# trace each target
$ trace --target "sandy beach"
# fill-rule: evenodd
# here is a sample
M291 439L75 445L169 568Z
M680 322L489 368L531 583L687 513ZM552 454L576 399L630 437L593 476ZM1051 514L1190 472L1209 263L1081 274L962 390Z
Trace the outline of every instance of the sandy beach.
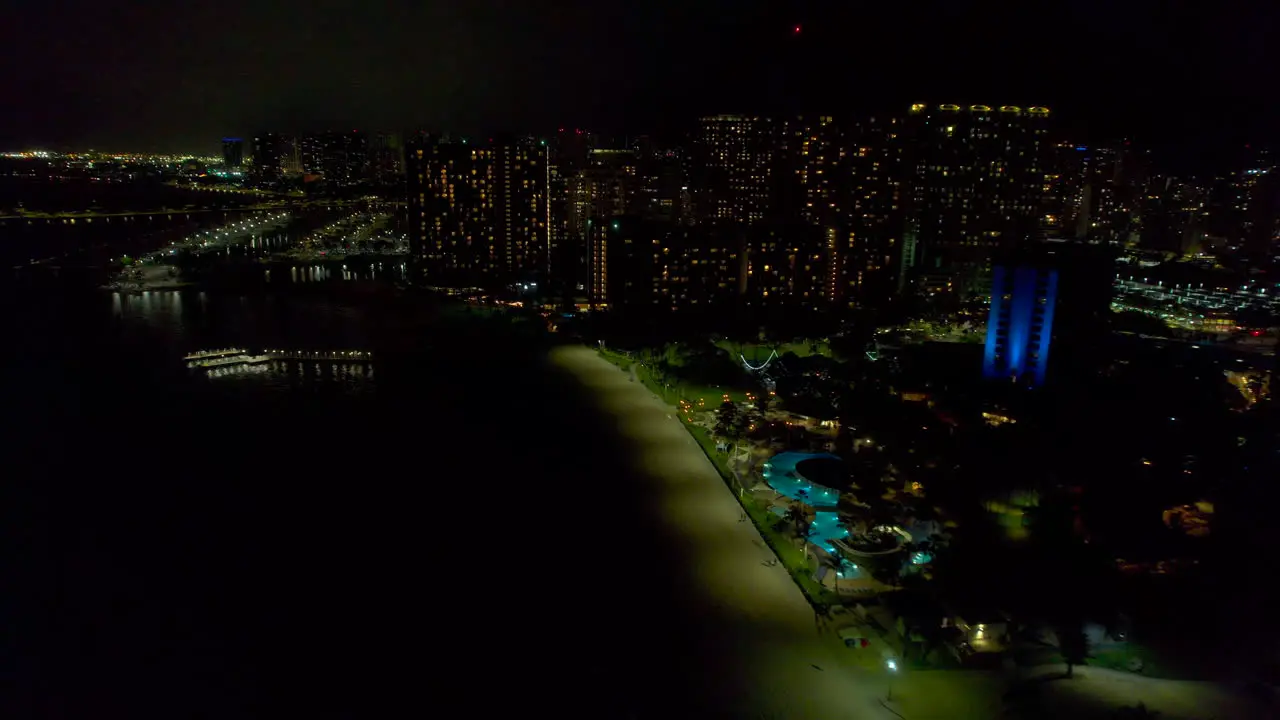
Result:
M811 607L782 567L765 564L772 556L753 524L740 522L742 508L705 455L671 410L643 386L587 347L561 347L552 352L553 365L571 374L593 394L600 410L615 423L624 442L634 448L636 461L662 529L678 549L684 565L671 570L689 574L687 585L713 610L697 639L706 658L725 658L731 678L715 667L706 667L706 709L735 717L838 718L892 718L896 712L907 718L983 718L1014 717L1004 705L1005 680L1000 674L971 671L929 671L890 675L849 665L848 651L828 633L818 632ZM1082 667L1076 679L1037 683L1035 709L1025 705L1023 715L1039 717L1089 717L1140 701L1166 718L1254 717L1249 706L1217 686L1205 683L1165 681ZM893 682L892 712L881 702ZM1061 667L1036 668L1035 675L1055 675Z

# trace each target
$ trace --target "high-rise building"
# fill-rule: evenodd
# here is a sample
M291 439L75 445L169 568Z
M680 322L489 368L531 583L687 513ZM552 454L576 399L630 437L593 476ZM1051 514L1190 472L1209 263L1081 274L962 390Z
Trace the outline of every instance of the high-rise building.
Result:
M601 145L601 139L597 134L579 129L560 128L551 145L554 162L566 177L572 176L582 169L587 166L591 150Z
M627 149L592 148L589 153L586 165L566 181L568 189L568 212L567 223L569 233L575 236L586 236L589 225L618 216L638 214L640 184L637 175L637 162L634 151Z
M1045 382L1052 339L1053 318L1057 303L1058 270L1028 265L996 265L992 270L991 301L983 364L984 376L990 379L1011 379L1040 387Z
M548 145L548 180L547 281L555 294L562 298L576 298L587 293L590 280L590 240L581 224L575 201L580 201L579 175L587 166L590 153L599 140L593 133L577 129L560 128Z
M908 138L911 193L907 205L908 221L904 250L906 261L926 289L957 292L962 296L983 293L992 255L999 249L1030 242L1039 235L1046 169L1045 156L1049 111L1045 107L932 105L916 104L910 107L905 126Z
M817 225L786 222L775 224L759 223L745 230L747 258L744 304L759 307L783 306L811 308L821 305L825 297L825 270L830 266L829 241L829 229Z
M709 226L683 226L625 215L591 226L591 276L589 297L593 307L636 312L693 312L720 309L736 301L746 288L746 255L739 246L740 234Z
M269 183L279 181L285 174L300 171L298 164L298 149L296 141L289 136L277 133L260 133L253 138L253 160L252 175L256 181Z
M1148 179L1141 209L1141 243L1144 248L1181 255L1200 251L1205 241L1209 214L1209 187L1189 179L1182 179L1164 175L1153 175Z
M990 379L1009 380L1034 386L1044 385L1050 368L1050 348L1056 348L1054 366L1069 371L1086 370L1099 360L1095 353L1102 347L1110 308L1115 251L1111 246L1061 240L1048 240L1002 251L996 258L992 273L991 300L983 365L984 376Z
M773 195L773 219L768 225L790 227L783 232L803 241L808 261L797 266L797 271L812 273L800 282L806 289L794 297L794 302L813 307L822 304L847 308L881 303L896 292L903 225L901 122L896 118L872 117L841 119L830 116L797 117L782 123L776 163L780 171ZM823 257L820 263L811 262L815 256Z
M406 165L411 251L423 265L429 280L437 283L500 286L519 278L542 276L546 268L549 209L547 190L550 170L545 145L527 140L501 139L482 144L458 138L422 134L407 142Z
M369 163L370 175L375 184L385 187L395 186L403 181L404 171L404 147L402 134L398 133L382 131L375 134L370 145L370 152Z
M632 148L636 158L637 174L637 192L636 205L638 214L648 219L679 224L688 224L692 221L689 186L683 153L679 149L659 147L651 138L641 137L632 142Z
M1085 182L1075 236L1099 243L1119 245L1136 244L1140 233L1147 174L1144 154L1134 150L1127 140L1119 145L1088 148L1085 155Z
M330 187L344 187L358 184L367 178L370 158L368 139L364 133L354 130L349 132L327 132L304 136L299 143L300 163L304 174L322 176Z
M281 167L284 175L300 175L303 171L301 160L299 141L297 137L290 136L286 136L282 138Z
M1040 230L1043 237L1078 237L1088 169L1088 148L1071 142L1058 142L1050 146L1047 159L1043 203Z
M549 169L546 145L531 139L500 138L489 143L493 158L495 186L494 201L498 267L498 274L512 276L543 276L547 253L547 233L550 220L547 192Z
M325 150L325 139L323 135L317 134L309 134L298 138L299 159L301 171L307 175L322 175L324 170Z
M239 168L243 166L244 152L244 141L240 138L223 137L222 143L224 166L228 168Z
M360 183L368 177L368 165L369 161L368 138L364 133L354 130L350 132L328 134L327 138L323 173L327 182L331 185L348 186Z
M905 204L902 121L896 118L870 117L852 123L846 128L841 171L847 188L837 196L839 213L830 233L832 263L828 270L829 298L846 306L879 306L900 291L903 276L902 257Z
M473 282L483 275L484 250L495 241L488 218L492 215L492 203L487 191L490 176L487 150L469 144L465 139L443 136L419 135L406 142L406 183L411 256L422 262L429 278L442 284Z
M772 217L775 208L776 192L775 175L779 137L776 123L769 118L733 115L718 115L700 119L693 143L693 161L694 213L697 221L721 224L751 224Z
M549 153L547 189L548 217L546 271L546 280L551 292L562 298L574 299L585 292L588 274L587 245L585 238L570 238L568 234L569 198L569 186L562 167L556 160L555 155Z
M693 218L699 223L742 228L739 236L749 268L745 302L754 305L835 306L852 307L883 302L897 291L904 224L903 122L893 118L839 119L831 115L803 116L782 121L764 118L723 115L702 118L696 133L690 173Z
M1280 168L1269 149L1247 146L1243 167L1237 174L1233 183L1231 196L1232 242L1248 254L1258 258L1266 258L1270 256L1280 238Z
M847 151L843 129L830 115L809 118L801 117L784 123L779 149L785 158L783 162L789 176L783 178L777 197L782 215L798 215L807 225L830 226L842 219L842 201L848 189L846 184L849 179L845 158Z
M550 249L549 270L552 280L562 291L586 291L592 272L592 246L602 238L592 230L607 223L614 217L625 217L674 225L689 224L688 189L680 153L673 149L661 148L648 137L637 138L631 142L609 142L592 133L576 130L562 133L555 139L549 188L551 200L549 243Z

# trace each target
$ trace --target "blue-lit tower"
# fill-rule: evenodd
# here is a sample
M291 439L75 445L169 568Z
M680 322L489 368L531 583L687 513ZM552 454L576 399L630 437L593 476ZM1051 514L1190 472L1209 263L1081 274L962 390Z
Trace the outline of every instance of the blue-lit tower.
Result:
M224 137L222 140L224 162L224 166L229 169L236 169L242 167L243 163L243 154L244 144L242 138Z
M1031 266L1008 266L998 265L993 268L991 303L983 365L984 375L990 379L1011 379L1035 386L1041 386L1045 381L1053 330L1053 323L1058 290L1059 273L1056 269Z

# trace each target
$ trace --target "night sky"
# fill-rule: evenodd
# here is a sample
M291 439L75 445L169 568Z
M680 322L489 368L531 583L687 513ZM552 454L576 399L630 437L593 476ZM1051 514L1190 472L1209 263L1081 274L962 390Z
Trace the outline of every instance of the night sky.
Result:
M1279 10L1271 3L1080 0L1050 3L876 2L837 0L765 3L748 0L525 0L420 0L409 2L314 0L221 0L217 2L113 2L77 0L9 1L0 52L6 77L0 147L43 145L146 150L212 151L222 135L250 135L261 129L406 128L543 131L567 124L627 132L675 130L699 113L731 111L899 110L908 102L1049 105L1081 140L1131 134L1159 147L1261 141L1279 119L1268 78L1279 66L1276 47ZM1253 7L1247 14L1226 7Z

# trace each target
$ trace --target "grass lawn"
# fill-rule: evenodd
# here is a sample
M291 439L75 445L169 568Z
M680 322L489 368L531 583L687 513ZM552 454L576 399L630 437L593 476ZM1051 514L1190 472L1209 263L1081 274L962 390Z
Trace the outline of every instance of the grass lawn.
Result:
M726 394L736 403L747 403L747 391L741 389L726 387L714 387L682 382L677 382L667 391L668 397L676 397L687 400L697 407L701 401L701 409L713 410L721 406Z
M726 394L736 403L747 403L747 390L729 387L708 386L674 379L669 381L669 386L665 388L653 378L647 366L642 365L637 368L637 375L646 387L669 404L675 406L681 399L687 400L697 408L711 410L720 407ZM602 351L602 355L625 370L630 368L630 360L623 356L615 354L612 358L606 355L607 351Z
M828 606L838 601L836 595L813 579L815 558L807 557L792 538L772 529L778 518L753 496L739 493L739 489L727 464L727 456L715 449L715 444L708 430L685 422L684 426L697 441L725 482L734 492L765 540L812 604ZM666 390L665 401L674 406L681 397L695 403L702 398L707 409L719 407L726 392L736 402L746 402L746 391L678 384ZM636 367L636 375L649 391L662 398L665 391L651 376L644 366ZM629 371L634 362L629 356L607 350L598 350L601 356L621 369Z
M1057 648L1047 645L1034 646L1030 645L1020 645L1012 651L1013 658L1018 665L1029 667L1048 665L1063 665L1063 659Z
M741 355L749 362L754 365L759 365L769 358L771 353L776 351L779 356L785 355L789 352L803 358L813 355L831 356L830 345L824 340L817 340L812 344L808 342L800 342L773 344L749 343L739 343L726 340L720 340L715 345L725 350L736 360ZM817 347L816 353L813 347L814 343Z
M599 349L598 352L600 356L625 371L629 370L634 361L628 356L618 352L605 349Z
M1088 655L1087 666L1106 668L1156 678L1182 680L1204 680L1210 676L1205 672L1200 671L1186 663L1179 663L1176 658L1171 658L1158 654L1149 648L1132 642L1128 642L1103 649L1092 649ZM1135 672L1129 668L1132 660L1141 660L1142 669Z
M774 530L773 525L780 519L768 510L765 504L752 495L741 493L727 464L727 455L717 451L709 431L686 423L685 427L691 433L733 491L767 543L813 605L829 605L838 602L836 595L813 579L816 561L811 554L808 558L792 537Z
M1176 659L1163 656L1149 648L1131 642L1090 649L1085 666L1103 668L1155 678L1179 680L1207 680L1210 675ZM1042 646L1022 646L1014 651L1014 659L1021 666L1061 665L1065 662L1056 647L1046 645ZM1130 669L1130 662L1136 659L1141 661L1142 669L1136 672Z

